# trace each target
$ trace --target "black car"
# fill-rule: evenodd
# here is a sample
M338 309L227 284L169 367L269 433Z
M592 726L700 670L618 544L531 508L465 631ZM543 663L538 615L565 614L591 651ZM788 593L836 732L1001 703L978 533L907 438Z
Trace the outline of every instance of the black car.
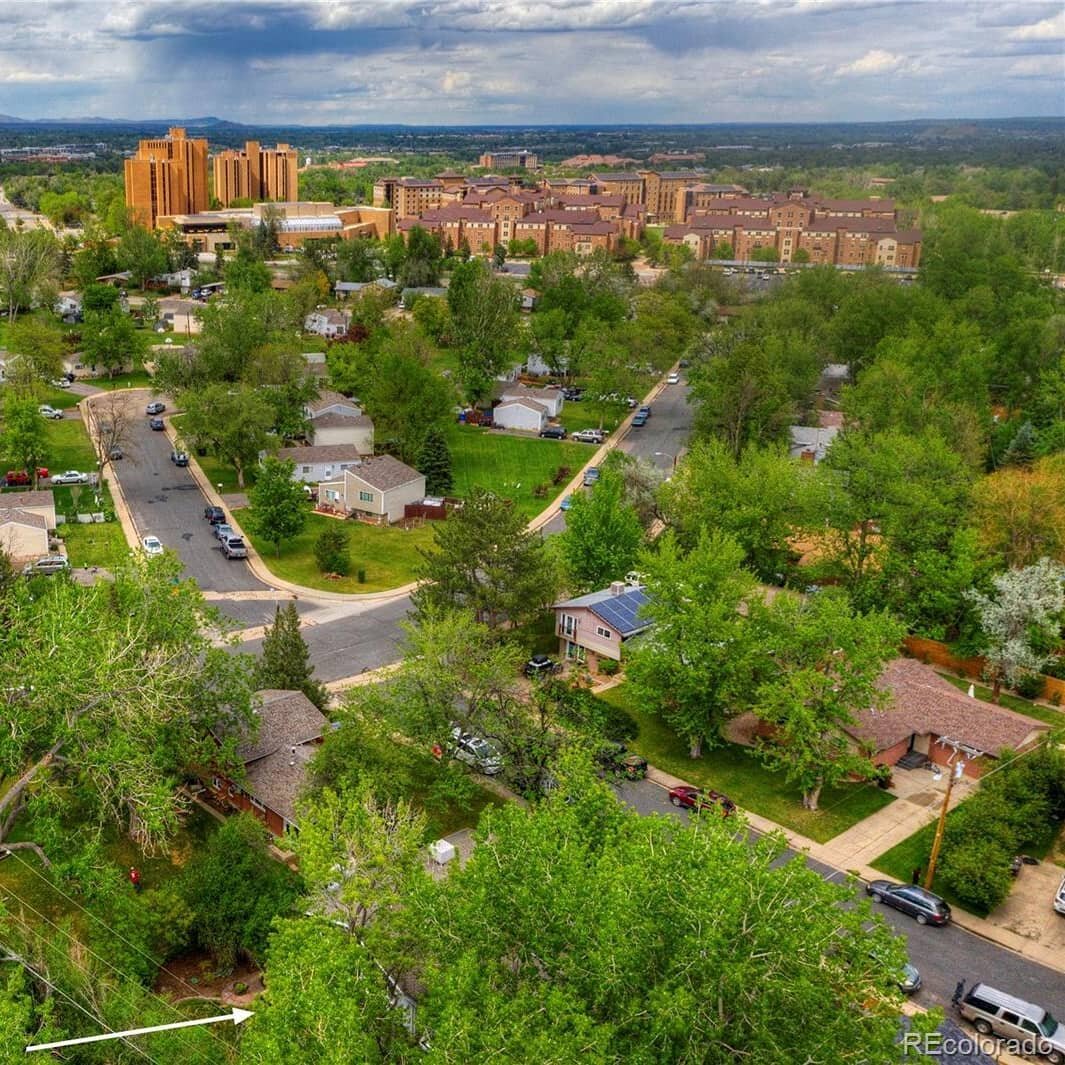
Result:
M565 400L572 402L581 402L585 393L583 388L570 387L562 388L562 393Z
M209 505L204 508L204 517L210 524L214 525L224 523L226 519L224 512L221 507Z
M532 677L540 677L558 673L561 669L561 665L545 655L533 655L526 663L523 668L524 675Z
M874 880L867 885L866 892L876 902L881 902L915 918L918 924L947 925L951 919L951 910L949 905L941 898L930 891L916 885L894 883L886 880Z
M549 426L539 432L539 437L544 438L563 440L566 439L567 434L565 429L560 426Z
M159 418L151 418L149 421L149 428L153 431L165 431L165 425L163 420Z

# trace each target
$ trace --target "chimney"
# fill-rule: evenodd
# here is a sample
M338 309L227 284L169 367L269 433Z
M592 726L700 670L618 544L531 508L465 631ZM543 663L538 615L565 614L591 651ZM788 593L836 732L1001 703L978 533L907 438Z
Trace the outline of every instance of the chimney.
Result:
M610 594L613 596L620 596L626 591L628 587L624 581L613 581L610 586Z
M294 767L296 760L296 747L291 745L290 750L290 760L289 765Z

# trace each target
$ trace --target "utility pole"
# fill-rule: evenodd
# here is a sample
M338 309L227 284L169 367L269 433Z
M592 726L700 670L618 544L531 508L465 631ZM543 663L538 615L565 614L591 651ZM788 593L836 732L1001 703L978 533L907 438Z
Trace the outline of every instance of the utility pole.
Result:
M925 889L931 890L946 823L953 786L956 780L960 779L964 771L965 761L959 758L949 775L946 789L940 812L924 883Z

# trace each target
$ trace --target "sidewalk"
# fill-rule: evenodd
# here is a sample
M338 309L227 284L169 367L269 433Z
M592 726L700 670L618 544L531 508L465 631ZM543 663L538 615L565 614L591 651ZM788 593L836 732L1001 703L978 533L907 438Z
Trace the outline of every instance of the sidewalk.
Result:
M747 823L760 834L778 833L792 850L865 882L885 877L866 863L894 844L884 841L882 846L871 842L871 837L856 853L847 849L846 838L862 825L856 826L825 844L820 844L754 813L742 811ZM1065 972L1065 956L1060 949L1038 942L955 907L953 911L953 923L977 935L1058 972ZM649 765L647 779L665 789L689 783ZM866 820L870 822L878 820L883 830L879 838L885 841L893 835L883 817L897 805L898 801ZM874 849L876 853L863 858L869 851Z

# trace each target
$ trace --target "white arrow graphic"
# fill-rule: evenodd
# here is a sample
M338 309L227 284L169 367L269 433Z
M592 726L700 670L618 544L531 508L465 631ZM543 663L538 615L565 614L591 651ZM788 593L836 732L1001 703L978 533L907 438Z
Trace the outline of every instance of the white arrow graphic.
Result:
M234 1025L238 1025L253 1015L253 1011L233 1007L232 1012L228 1014L118 1032L112 1032L91 1036L43 1044L30 1045L25 1048L27 1053L83 1044L117 1039L163 1031L212 1024L225 1021L232 1021Z

